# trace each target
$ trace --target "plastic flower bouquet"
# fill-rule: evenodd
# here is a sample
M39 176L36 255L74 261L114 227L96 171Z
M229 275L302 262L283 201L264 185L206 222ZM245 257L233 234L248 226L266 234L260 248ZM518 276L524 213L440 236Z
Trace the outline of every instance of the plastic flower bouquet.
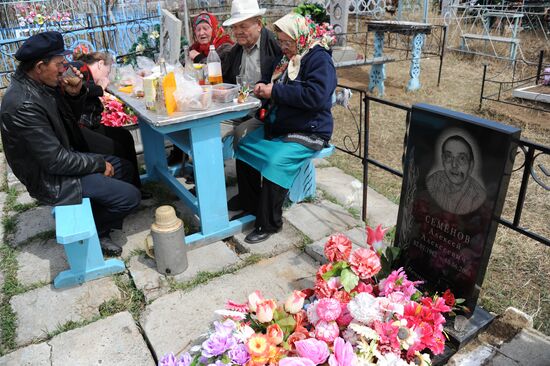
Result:
M29 25L42 25L46 23L53 23L66 22L71 20L69 12L60 12L56 10L49 9L46 5L39 3L35 3L27 4L21 3L19 4L15 4L16 15L18 19L19 25L23 27Z
M101 99L104 106L104 111L102 112L102 116L101 123L106 126L113 127L120 127L124 126L133 125L137 123L137 117L132 110L127 107L117 98L110 94L106 93Z
M223 319L214 323L213 329L202 344L193 348L178 359L172 353L161 359L159 365L165 366L232 365L258 366L262 365L305 366L324 365L335 366L370 365L429 365L431 355L441 354L444 349L445 336L443 332L444 314L451 311L451 307L446 304L446 300L450 302L452 294L446 292L445 297L424 297L417 289L418 281L409 281L402 268L392 271L388 275L378 279L382 266L383 248L380 243L385 231L379 227L375 230L369 229L368 247L353 250L351 240L341 233L330 237L325 245L324 252L329 262L321 266L317 272L314 288L293 292L283 305L278 306L273 299L265 299L259 290L250 294L246 303L227 302L225 309L216 311Z

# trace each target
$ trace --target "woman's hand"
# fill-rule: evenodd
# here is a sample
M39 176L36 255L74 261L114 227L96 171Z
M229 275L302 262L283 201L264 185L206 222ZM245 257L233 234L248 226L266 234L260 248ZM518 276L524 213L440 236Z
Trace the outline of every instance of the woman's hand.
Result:
M192 61L193 60L199 55L199 52L195 50L191 50L189 51L189 55Z
M110 80L106 77L100 79L95 83L100 86L101 86L104 91L110 83Z
M273 85L272 83L265 85L267 84L261 83L257 83L254 89L254 93L257 97L267 99L271 98L271 94Z

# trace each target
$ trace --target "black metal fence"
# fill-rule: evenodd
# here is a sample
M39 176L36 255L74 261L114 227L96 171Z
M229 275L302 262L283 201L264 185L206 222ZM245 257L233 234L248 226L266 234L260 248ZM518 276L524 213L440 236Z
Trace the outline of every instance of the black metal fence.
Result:
M508 191L508 200L512 194L516 196L512 198L514 215L509 219L504 213L498 218L498 222L506 227L511 229L518 233L535 240L550 247L550 238L546 237L541 233L530 229L522 222L522 216L524 212L528 188L534 184L541 187L548 195L548 203L550 199L550 166L544 166L550 159L550 147L521 138L519 142L518 156L516 156L516 167L513 171L512 176L521 176L519 188L517 194ZM371 96L364 90L338 85L342 88L348 88L359 95L362 102L359 111L359 119L363 124L357 126L357 136L345 135L345 138L333 139L333 143L338 150L361 160L363 167L363 199L362 218L365 222L367 215L367 189L369 178L369 165L377 167L397 177L403 178L403 172L397 169L392 168L389 164L373 159L369 155L369 136L371 129L371 111L374 103L390 108L398 109L406 113L403 123L408 130L412 108L402 104ZM403 144L402 164L403 164L407 140L407 134L405 133ZM355 141L350 148L350 140ZM547 213L541 212L537 215L546 215Z

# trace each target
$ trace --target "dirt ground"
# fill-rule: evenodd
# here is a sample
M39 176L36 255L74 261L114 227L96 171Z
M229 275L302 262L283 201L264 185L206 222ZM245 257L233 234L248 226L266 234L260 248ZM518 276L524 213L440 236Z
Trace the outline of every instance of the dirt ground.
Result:
M415 92L407 92L406 87L409 77L409 62L387 63L384 99L410 106L415 103L428 103L471 114L521 128L523 137L550 147L550 114L498 103L485 101L479 110L479 99L484 62L490 63L489 75L503 76L509 66L505 64L455 53L447 53L444 60L441 85L437 87L438 58L423 59L421 77L422 88ZM550 335L550 248L504 227L500 226L494 244L479 303L491 312L500 313L508 306L514 306L533 316L536 328ZM397 170L402 171L401 163L405 130L405 112L371 102L369 145L369 156ZM524 226L546 237L550 237L550 192L532 181L528 188L521 223ZM362 123L359 119L359 97L357 92L352 99L349 111L341 107L334 112L335 121L334 144L352 149L360 149L356 138L358 126ZM393 201L398 203L402 180L369 164L369 185ZM339 84L367 90L370 66L338 69ZM359 159L350 159L349 155L339 152L330 158L333 163L362 181L362 166ZM502 216L511 220L515 208L522 171L517 171L512 176ZM538 176L550 187L550 177L546 177L540 166L550 170L550 155L538 157L535 166ZM520 168L523 159L521 152L516 159L515 169Z

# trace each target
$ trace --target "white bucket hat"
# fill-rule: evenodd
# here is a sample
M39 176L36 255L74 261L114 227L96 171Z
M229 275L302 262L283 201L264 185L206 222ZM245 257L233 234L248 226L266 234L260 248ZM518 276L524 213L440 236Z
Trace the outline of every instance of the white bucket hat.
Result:
M223 26L230 26L237 23L253 17L261 16L267 12L265 8L260 9L257 0L233 0L231 7L231 14L230 18L223 22Z

